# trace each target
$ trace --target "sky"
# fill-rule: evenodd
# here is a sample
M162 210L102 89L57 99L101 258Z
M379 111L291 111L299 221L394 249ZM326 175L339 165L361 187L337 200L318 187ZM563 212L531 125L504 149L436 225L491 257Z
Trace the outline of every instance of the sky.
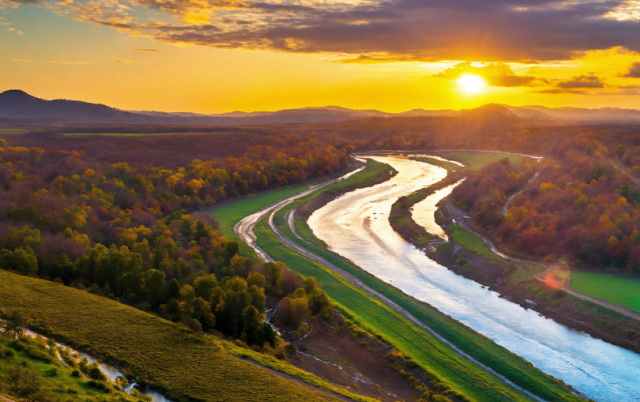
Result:
M620 0L277 0L0 0L0 91L18 88L43 99L72 99L104 104L126 110L211 113L271 110L330 105L397 112L415 109L464 109L491 103L593 108L612 107L640 109L640 1Z

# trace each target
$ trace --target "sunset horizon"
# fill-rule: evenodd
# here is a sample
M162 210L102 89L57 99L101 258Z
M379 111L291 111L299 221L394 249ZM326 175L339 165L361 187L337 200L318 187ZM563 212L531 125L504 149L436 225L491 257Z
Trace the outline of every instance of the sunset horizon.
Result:
M503 2L455 2L445 5L438 2L392 1L292 1L263 3L252 1L150 1L96 0L92 1L0 0L0 39L4 45L0 62L0 90L19 89L44 99L76 99L126 110L151 110L171 112L220 113L236 111L268 111L326 105L397 112L415 109L469 109L488 103L558 107L600 108L604 107L637 108L640 98L640 15L634 1L568 3L545 0L527 4L514 0ZM485 84L476 91L464 91L458 80L463 76L477 76Z

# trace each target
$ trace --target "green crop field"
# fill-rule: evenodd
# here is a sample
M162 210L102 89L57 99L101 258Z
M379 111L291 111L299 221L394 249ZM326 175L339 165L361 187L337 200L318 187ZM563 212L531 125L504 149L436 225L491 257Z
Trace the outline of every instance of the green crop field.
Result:
M451 152L445 158L449 157L451 159L461 162L466 166L464 170L477 170L482 168L488 164L499 161L505 158L509 159L510 163L519 164L524 160L524 157L502 153L490 153L468 152L464 152Z
M605 274L577 271L572 271L570 288L587 295L619 305L640 313L640 281L632 279L624 278Z
M263 369L233 357L221 346L216 343L217 338L209 336L205 337L194 335L179 325L103 297L48 281L20 276L0 270L0 307L7 312L18 311L30 318L33 329L121 367L126 367L139 374L145 373L149 383L174 401L187 400L214 401L260 401L269 400L290 401L294 400L325 401L329 396L277 376ZM321 381L329 388L331 384Z
M227 134L231 134L234 132L225 131L223 132L179 132L157 133L64 133L63 136L98 136L121 137L132 137L155 136L174 136L197 135L204 135Z

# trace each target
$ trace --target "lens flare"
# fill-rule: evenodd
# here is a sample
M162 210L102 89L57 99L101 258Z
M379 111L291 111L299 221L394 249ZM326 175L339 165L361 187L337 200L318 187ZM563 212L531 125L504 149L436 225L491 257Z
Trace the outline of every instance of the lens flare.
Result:
M485 87L485 83L483 79L479 76L475 75L470 75L466 74L459 77L457 81L459 86L462 91L468 94L475 94L481 92L484 87Z

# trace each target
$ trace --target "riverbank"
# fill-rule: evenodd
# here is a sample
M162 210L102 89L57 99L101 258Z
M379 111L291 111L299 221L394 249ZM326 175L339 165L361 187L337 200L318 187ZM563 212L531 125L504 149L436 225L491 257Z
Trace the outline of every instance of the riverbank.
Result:
M291 212L296 208L304 210L307 215L336 197L315 195L312 206L305 204L306 199L298 200L274 214L273 221L279 230L298 246L324 258L347 273L345 277L353 276L358 283L368 289L375 289L380 296L391 299L390 303L399 307L421 324L433 328L447 340L452 342L466 352L476 357L517 383L531 389L548 400L567 400L574 398L570 391L566 391L560 399L553 393L561 393L568 388L559 382L539 372L527 362L456 321L436 311L425 304L405 294L393 286L380 280L346 260L328 252L324 243L313 235L298 213L292 218ZM301 257L302 249L297 249L292 253L286 253L282 244L265 225L257 227L258 240L265 237L260 246L271 251L279 259L286 258L291 267L302 270L303 275L312 274L304 272L314 266L327 267L327 262L320 263L316 260L310 261L307 256ZM331 297L342 302L352 313L358 313L357 304L347 300L349 292L341 291L332 292L325 281L325 289ZM385 322L382 316L370 322L365 321L366 325L373 325L373 328L381 328L383 334L391 324ZM418 343L413 343L408 347L412 350L418 349L418 355L426 349ZM384 335L389 341L402 339L404 335L398 334L394 336ZM304 239L299 239L294 235L293 230L302 235ZM314 276L319 277L320 273L315 271ZM398 331L397 325L393 325L394 330ZM358 317L361 323L364 317ZM271 244L265 243L267 238ZM334 286L332 280L329 285Z
M433 247L425 247L425 241L415 235L424 229L413 220L410 208L422 199L420 195L433 193L441 187L439 183L396 202L392 208L391 226L398 229L398 222L403 222L404 226L395 231L405 239L423 251L428 257L464 277L475 281L498 293L503 297L525 308L534 310L570 328L587 333L594 337L640 354L640 322L627 317L616 311L607 309L592 302L578 298L561 289L553 289L537 279L546 268L544 265L522 260L511 261L492 251L483 240L467 227L465 214L454 208L445 198L436 214L436 220L445 230L451 242Z

